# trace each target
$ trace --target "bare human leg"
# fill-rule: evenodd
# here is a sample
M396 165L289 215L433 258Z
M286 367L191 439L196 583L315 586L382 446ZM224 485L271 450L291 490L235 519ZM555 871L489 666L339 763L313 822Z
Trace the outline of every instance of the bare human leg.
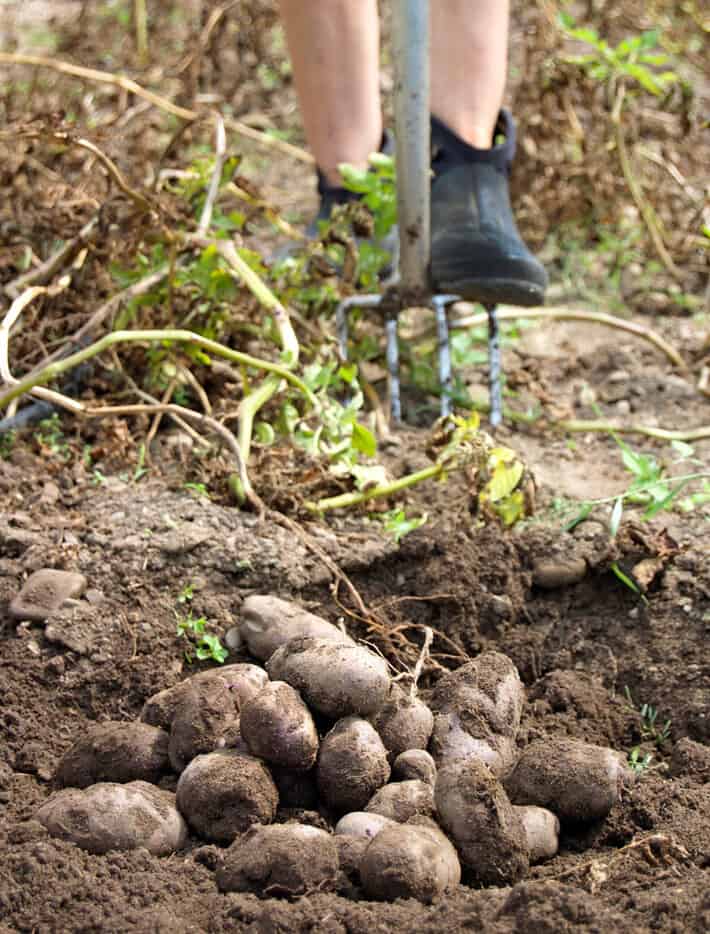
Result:
M431 66L431 111L466 143L479 149L489 148L493 141L493 133L502 103L506 80L509 13L509 0L433 0L430 7L432 37Z
M317 164L327 183L334 186L341 184L337 166L345 162L364 168L369 155L380 147L382 136L382 123L379 88L379 22L376 0L326 0L317 3L312 0L280 0L280 8L287 39L306 137Z

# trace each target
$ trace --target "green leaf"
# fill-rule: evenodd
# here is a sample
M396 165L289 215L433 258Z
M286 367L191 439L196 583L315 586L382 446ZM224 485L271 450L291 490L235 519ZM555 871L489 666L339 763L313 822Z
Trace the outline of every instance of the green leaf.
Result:
M270 423L262 421L256 423L254 430L255 439L259 444L266 445L271 445L275 439L275 433L274 429Z
M679 459L683 460L691 458L694 454L694 447L686 442L675 440L671 442L672 449L679 455Z
M358 422L354 422L352 428L352 446L358 451L368 457L375 457L377 449L377 443L375 437L370 430Z
M491 478L484 488L485 498L494 504L510 495L515 489L524 472L524 466L520 461L516 460L509 464L499 462L495 468Z
M627 587L635 593L643 597L639 587L632 579L621 570L616 562L615 562L610 565L612 571L619 580Z

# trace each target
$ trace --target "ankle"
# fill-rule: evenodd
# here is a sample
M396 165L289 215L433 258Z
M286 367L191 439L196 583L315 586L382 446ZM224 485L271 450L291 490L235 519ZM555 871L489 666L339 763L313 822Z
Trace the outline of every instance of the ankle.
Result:
M468 138L462 137L455 129L433 114L431 118L432 165L436 172L440 173L456 165L480 163L490 164L503 173L509 174L515 152L515 125L509 111L501 110L493 130L482 128L476 138L479 142L486 141L484 146L471 141L471 133ZM502 141L497 140L502 136Z

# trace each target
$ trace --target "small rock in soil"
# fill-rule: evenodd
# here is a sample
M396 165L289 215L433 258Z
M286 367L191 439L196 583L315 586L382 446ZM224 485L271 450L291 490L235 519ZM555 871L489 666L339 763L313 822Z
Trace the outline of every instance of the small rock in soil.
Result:
M112 850L130 850L143 847L155 855L167 855L182 847L188 834L185 822L175 806L175 795L144 782L137 781L126 784L100 783L83 790L71 788L56 793L37 811L37 818L53 836L61 837L92 853L102 854Z
M583 558L553 558L539 560L534 563L533 570L533 583L544 589L556 589L576 584L584 578L587 572L587 564Z
M16 619L43 622L63 606L66 600L81 596L86 587L87 582L84 575L74 572L44 568L32 573L9 605L9 614Z

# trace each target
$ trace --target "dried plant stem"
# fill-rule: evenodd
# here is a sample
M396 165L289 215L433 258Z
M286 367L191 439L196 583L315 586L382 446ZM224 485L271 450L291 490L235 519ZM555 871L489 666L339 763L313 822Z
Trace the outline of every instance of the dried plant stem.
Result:
M98 216L91 219L80 231L77 235L66 242L43 263L6 284L4 288L5 294L14 299L25 289L31 285L43 285L62 269L66 263L71 262L76 254L89 243L97 238L99 231L99 221Z
M630 155L626 144L622 122L622 115L625 98L625 87L622 81L619 86L611 118L615 133L615 137L620 164L625 181L635 203L645 223L654 246L658 255L668 272L677 280L682 280L682 273L675 264L665 245L655 211L644 196L640 185L636 178Z
M215 114L215 156L214 165L206 198L198 225L197 236L205 236L211 223L214 206L220 188L222 172L226 156L226 137L223 119L219 114Z
M630 333L652 344L666 355L680 369L687 369L687 365L679 352L660 335L651 329L634 322L630 322L602 312L592 312L563 307L546 309L535 309L499 308L497 312L499 320L539 319L580 321L600 324ZM487 323L487 313L476 313L452 319L451 328L460 328L475 327Z
M147 64L149 57L148 26L148 21L146 5L146 0L134 0L134 23L136 38L136 48L139 61L143 65Z
M185 121L192 122L201 119L203 113L176 105L167 99L145 88L126 76L83 67L46 56L0 52L0 64L13 65L24 65L49 68L57 72L84 80L116 87L150 102L154 106ZM313 157L302 149L231 118L225 118L225 125L234 132L270 149L277 149L297 160L309 164L314 164Z

